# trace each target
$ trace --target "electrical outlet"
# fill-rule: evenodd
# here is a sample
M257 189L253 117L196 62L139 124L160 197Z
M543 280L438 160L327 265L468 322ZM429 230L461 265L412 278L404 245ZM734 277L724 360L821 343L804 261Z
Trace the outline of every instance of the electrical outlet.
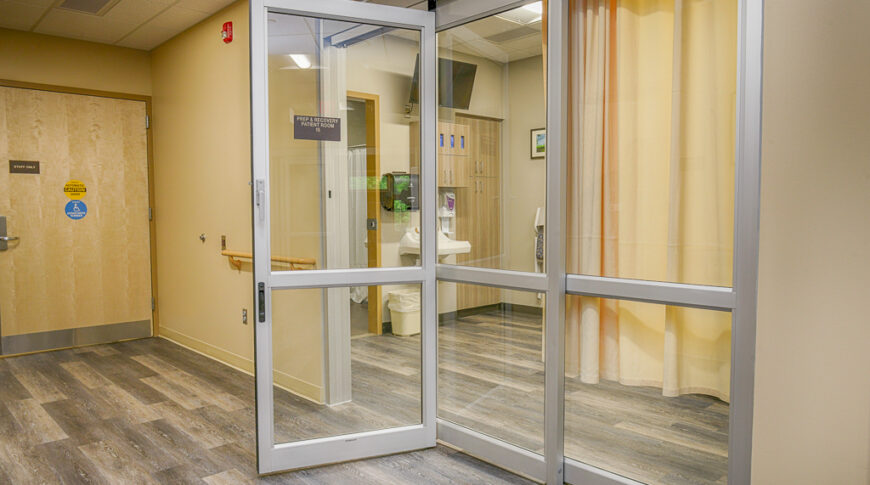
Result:
M247 324L248 322L248 314L247 309L243 309L242 312L242 322L243 324Z

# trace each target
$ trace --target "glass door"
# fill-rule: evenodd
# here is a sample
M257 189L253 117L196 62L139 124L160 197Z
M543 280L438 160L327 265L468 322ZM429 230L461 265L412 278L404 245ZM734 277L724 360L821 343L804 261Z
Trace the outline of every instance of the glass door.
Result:
M435 52L434 13L344 0L259 0L251 2L251 47L254 259L255 264L258 467L261 474L426 448L435 445L435 213L434 129L435 125Z

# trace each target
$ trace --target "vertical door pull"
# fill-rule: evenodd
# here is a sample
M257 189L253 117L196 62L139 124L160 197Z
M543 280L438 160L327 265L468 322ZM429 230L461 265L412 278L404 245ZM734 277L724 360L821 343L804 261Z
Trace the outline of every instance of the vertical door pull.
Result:
M258 208L258 213L260 222L265 220L265 179L257 179L255 185L255 192L256 204Z
M265 284L261 281L258 285L258 320L262 323L266 321L265 296Z

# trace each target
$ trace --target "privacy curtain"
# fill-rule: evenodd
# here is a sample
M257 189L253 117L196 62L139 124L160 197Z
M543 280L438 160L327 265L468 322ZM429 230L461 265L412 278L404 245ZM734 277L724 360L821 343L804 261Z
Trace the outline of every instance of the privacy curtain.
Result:
M366 173L367 165L367 146L348 148L348 188L349 192L348 203L348 227L350 238L350 268L368 268L368 255L366 243L367 233L367 177ZM368 286L360 286L351 288L350 293L351 300L357 303L362 303L368 297Z
M569 273L731 287L732 266L737 24L737 0L574 0L571 4L571 90L568 251ZM587 297L569 298L567 316L566 372L590 384L605 378L628 385L658 386L667 397L687 393L703 393L729 400L731 317L726 313Z

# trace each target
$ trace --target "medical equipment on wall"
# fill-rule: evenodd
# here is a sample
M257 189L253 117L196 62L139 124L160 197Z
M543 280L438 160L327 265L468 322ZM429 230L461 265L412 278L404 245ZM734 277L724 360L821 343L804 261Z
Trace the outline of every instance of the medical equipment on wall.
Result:
M456 204L455 193L451 191L445 191L440 194L441 202L438 213L441 232L447 236L451 236L455 234L456 227L455 229Z

